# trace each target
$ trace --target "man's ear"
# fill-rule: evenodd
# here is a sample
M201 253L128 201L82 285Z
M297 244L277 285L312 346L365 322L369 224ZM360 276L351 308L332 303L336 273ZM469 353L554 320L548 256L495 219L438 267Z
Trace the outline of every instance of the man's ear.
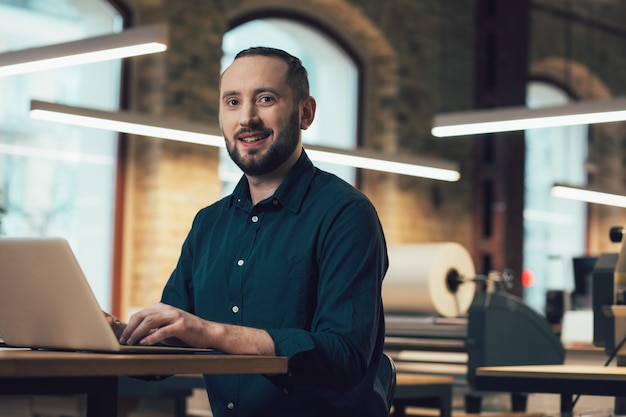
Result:
M301 105L300 126L301 130L306 130L311 125L313 121L315 116L316 106L316 100L310 96L303 100Z

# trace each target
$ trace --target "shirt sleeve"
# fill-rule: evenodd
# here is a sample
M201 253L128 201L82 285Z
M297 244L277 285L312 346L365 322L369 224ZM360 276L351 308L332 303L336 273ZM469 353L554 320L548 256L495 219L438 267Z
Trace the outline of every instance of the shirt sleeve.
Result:
M277 355L287 356L289 361L288 383L339 390L350 390L364 378L375 348L380 346L384 333L384 325L381 295L382 281L388 266L387 252L382 228L374 208L367 199L351 201L332 215L324 218L317 253L319 269L317 302L310 329L268 329L269 334L274 340Z
M192 243L195 238L195 231L198 226L206 209L197 213L192 224L191 230L183 243L178 261L176 267L170 276L163 290L161 298L161 302L194 314L196 314L194 302L194 290L192 276L193 266Z

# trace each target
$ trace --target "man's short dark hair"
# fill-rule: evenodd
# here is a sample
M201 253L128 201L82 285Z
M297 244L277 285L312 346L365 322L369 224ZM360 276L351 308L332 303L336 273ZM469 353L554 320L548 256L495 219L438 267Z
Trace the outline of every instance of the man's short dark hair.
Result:
M293 91L296 103L310 96L309 87L308 74L300 59L280 49L268 47L252 47L241 51L235 56L235 60L242 57L251 56L262 56L278 58L286 62L288 66L287 73L287 83Z

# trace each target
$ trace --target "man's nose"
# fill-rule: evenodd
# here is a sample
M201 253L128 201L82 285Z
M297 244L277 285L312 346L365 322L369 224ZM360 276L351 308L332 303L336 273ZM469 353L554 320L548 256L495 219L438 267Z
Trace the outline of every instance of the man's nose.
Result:
M241 110L240 117L240 122L239 122L241 126L248 126L260 123L257 110L253 103L249 103L244 105L243 105Z

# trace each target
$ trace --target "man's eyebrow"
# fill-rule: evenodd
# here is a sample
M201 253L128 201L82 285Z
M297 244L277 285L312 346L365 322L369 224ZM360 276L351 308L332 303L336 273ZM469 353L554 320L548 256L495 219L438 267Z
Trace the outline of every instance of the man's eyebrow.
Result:
M222 98L223 98L231 96L235 96L239 94L239 92L234 90L230 90L232 91L226 91L222 93Z
M270 87L266 87L264 88L259 88L255 90L254 91L255 95L256 95L269 92L270 93L277 95L281 95L277 89Z
M257 95L265 93L271 93L275 95L280 96L280 92L276 89L271 87L262 87L254 90L254 95ZM241 94L239 91L235 90L231 90L229 91L224 91L222 94L222 98L233 96L237 96Z

